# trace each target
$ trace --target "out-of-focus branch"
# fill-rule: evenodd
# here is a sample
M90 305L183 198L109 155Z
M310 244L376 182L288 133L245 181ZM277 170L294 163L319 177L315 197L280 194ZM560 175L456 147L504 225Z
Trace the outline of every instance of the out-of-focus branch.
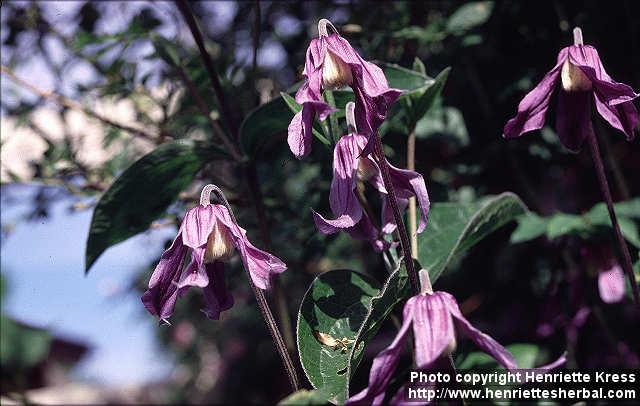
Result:
M118 123L84 106L80 103L74 100L65 97L54 92L41 89L19 77L9 68L0 64L0 71L17 84L27 89L43 98L53 101L58 104L71 109L81 111L87 115L100 121L107 125L120 129L138 137L143 138L156 144L160 142L162 137L158 135L150 133L144 130L128 126L124 124Z
M231 109L227 102L216 70L211 57L206 50L202 34L188 3L186 0L175 0L176 5L182 14L187 24L198 47L202 59L206 68L225 120L228 128L234 137L238 135L238 129Z

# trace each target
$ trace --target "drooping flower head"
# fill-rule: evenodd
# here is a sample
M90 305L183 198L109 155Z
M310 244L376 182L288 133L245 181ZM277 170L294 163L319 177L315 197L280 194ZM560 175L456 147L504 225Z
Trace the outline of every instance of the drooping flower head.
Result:
M527 132L539 129L544 125L546 113L553 93L558 87L558 105L556 115L556 130L561 141L565 147L574 151L580 149L588 133L591 122L591 105L593 101L599 114L615 128L624 133L629 142L634 138L634 131L638 124L638 112L632 101L638 96L629 85L616 82L606 73L597 51L593 46L583 45L581 29L577 27L574 31L574 45L562 49L558 56L556 65L549 71L538 85L526 95L519 105L517 115L506 123L504 130L504 138L516 138Z
M594 244L582 246L581 253L584 258L584 262L589 271L597 273L598 289L599 295L603 302L608 303L616 303L624 300L626 285L624 273L610 246L606 244Z
M382 196L381 233L386 234L392 233L396 227L393 217L392 208L387 204L386 191L378 164L372 154L363 154L368 139L359 132L357 125L357 113L354 109L354 103L350 102L346 108L347 123L350 133L340 138L334 149L333 174L329 198L331 210L336 217L332 219L327 219L315 211L312 211L316 227L324 234L331 234L342 230L347 232L356 238L370 240L377 251L384 249L384 241L363 210L363 204L359 196L365 183L371 184ZM430 204L423 176L414 171L400 169L388 164L390 177L395 190L400 210L405 210L408 204L409 198L415 196L420 206L420 223L417 231L422 232L425 228Z
M382 70L372 63L365 61L345 39L341 37L333 25L327 19L321 19L318 24L319 37L312 40L307 51L304 72L305 81L296 93L295 100L302 105L302 110L295 114L288 128L288 142L291 150L298 159L305 156L311 151L312 126L315 115L322 121L335 109L324 102L322 94L323 89L336 89L349 86L353 89L356 101L356 114L359 118L358 127L364 135L374 134L385 118L390 104L394 102L400 94L400 90L389 88L386 78ZM334 30L330 35L327 29L328 25Z
M397 366L405 342L409 336L409 328L413 327L415 365L417 369L428 369L456 348L456 330L469 338L483 351L492 356L500 365L509 370L517 368L516 362L512 354L491 337L472 326L462 314L454 297L448 293L441 291L432 292L429 284L422 293L409 299L404 307L402 326L391 344L377 355L373 362L369 376L369 386L357 394L348 399L346 405L363 404L379 405L383 402L387 386ZM545 370L555 368L565 363L565 355L552 363L537 369ZM404 389L402 387L394 399L401 400Z
M202 288L206 305L203 311L209 318L217 320L221 312L232 307L233 299L226 287L224 276L224 265L233 255L236 250L240 255L243 264L249 272L253 283L261 289L268 289L271 275L281 273L286 269L286 265L278 258L253 246L246 236L246 231L237 225L232 215L224 205L210 203L210 192L217 187L208 185L203 188L199 205L187 211L176 237L170 247L164 252L149 281L148 290L143 294L142 299L146 309L153 315L164 321L172 314L177 298L181 296L191 287ZM189 266L184 266L187 254L191 254Z

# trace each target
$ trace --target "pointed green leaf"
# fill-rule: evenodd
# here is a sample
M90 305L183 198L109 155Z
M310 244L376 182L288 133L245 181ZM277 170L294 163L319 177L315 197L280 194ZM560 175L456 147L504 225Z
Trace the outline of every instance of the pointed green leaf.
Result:
M124 171L101 197L94 210L88 236L86 251L86 265L85 272L87 272L99 256L108 248L147 229L153 221L160 217L177 198L179 193L189 186L197 172L207 163L227 156L216 147L202 142L186 141L177 141L162 145L141 158Z
M297 338L301 363L307 377L314 387L324 391L332 403L343 403L349 395L349 382L362 358L366 346L373 338L384 321L397 304L407 299L411 293L404 267L399 267L389 277L381 289L375 281L354 271L342 270L330 271L321 275L314 281L303 299L298 317ZM336 339L348 338L349 344L345 350L333 349L322 343L317 337L317 332L325 333Z
M499 195L489 197L473 203L434 203L430 209L428 226L424 233L419 235L419 259L423 268L428 270L433 279L436 279L453 260L464 253L492 232L526 212L527 208L518 196L508 191Z

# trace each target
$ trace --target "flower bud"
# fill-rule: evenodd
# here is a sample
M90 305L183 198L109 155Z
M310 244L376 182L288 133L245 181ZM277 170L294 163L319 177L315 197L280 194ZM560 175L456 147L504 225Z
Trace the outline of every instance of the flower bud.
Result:
M328 48L323 62L322 79L322 84L324 88L330 90L342 88L351 84L353 80L351 69L349 65L345 63L342 59L333 54Z
M592 83L580 68L572 64L567 57L562 67L561 80L563 89L568 92L587 91L592 89Z
M208 238L207 243L204 262L207 263L211 263L215 261L224 261L230 259L234 252L235 247L228 231L225 226L221 225L216 221L213 226L213 228Z
M378 169L375 165L370 159L365 157L361 157L358 161L358 166L356 172L357 179L363 182L367 181L377 174Z

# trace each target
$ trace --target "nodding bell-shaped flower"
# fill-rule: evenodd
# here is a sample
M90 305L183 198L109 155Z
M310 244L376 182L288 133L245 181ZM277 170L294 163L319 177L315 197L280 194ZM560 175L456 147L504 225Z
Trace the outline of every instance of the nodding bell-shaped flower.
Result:
M302 105L302 110L295 114L288 128L288 144L293 154L298 158L303 158L311 151L312 125L316 114L321 121L336 109L324 102L322 93L324 89L337 89L349 86L353 89L356 101L356 112L359 117L358 128L368 137L376 131L385 118L389 107L401 93L400 90L389 88L387 80L382 70L375 65L362 59L348 41L341 37L329 20L323 19L318 22L319 37L312 40L307 50L305 66L303 73L305 80L297 92L295 98L298 103ZM330 35L328 27L334 30Z
M181 296L191 287L202 288L206 305L203 311L209 318L217 320L221 312L232 307L233 298L226 288L224 273L224 262L228 262L237 250L254 284L261 289L268 289L271 275L282 273L287 266L278 258L253 246L246 236L246 231L237 225L233 216L225 205L210 203L210 194L216 187L209 184L203 188L199 205L187 211L176 237L170 247L164 252L149 281L148 288L141 298L145 308L153 315L166 322L173 312L177 298ZM190 253L190 264L184 267L186 255Z
M366 137L358 133L355 115L355 103L349 102L346 108L347 123L351 132L340 138L334 149L333 174L329 198L331 209L336 219L327 219L318 213L312 210L313 217L317 228L322 234L332 234L342 230L348 233L353 237L370 241L378 252L388 246L381 237L380 233L391 234L396 228L391 207L387 205L387 199L383 196L382 213L382 232L377 231L366 214L357 195L357 188L367 182L373 186L381 195L387 195L380 170L372 154L363 154L367 141ZM390 177L395 189L400 210L405 210L408 204L409 198L415 196L420 206L420 223L417 231L422 232L426 226L430 204L423 176L414 171L400 169L388 164Z
M581 253L584 258L584 266L588 269L590 273L597 272L598 289L599 295L602 301L609 304L619 302L624 299L626 287L626 283L623 270L617 260L612 249L609 245L603 244L597 245L593 244L582 247Z
M420 294L409 299L405 305L403 313L403 324L391 344L377 355L370 370L368 387L347 400L346 405L378 405L383 403L387 386L393 375L406 341L410 336L408 328L412 327L414 340L415 369L431 369L455 348L456 331L471 339L480 349L493 357L500 365L510 370L517 368L516 362L511 353L491 337L472 326L462 314L454 297L448 293L440 291L432 292L430 286ZM567 361L564 354L559 359L550 364L537 368L543 371L561 366ZM401 403L406 390L402 386L390 404Z
M596 49L592 46L583 44L581 28L575 28L574 33L574 45L562 49L558 56L556 65L533 90L529 92L519 104L517 115L506 123L504 130L504 138L516 138L527 132L540 129L544 124L551 97L558 86L558 104L556 116L556 130L563 145L569 149L579 150L588 134L591 123L591 105L593 101L599 114L612 126L625 134L628 141L634 139L634 131L638 124L638 112L632 101L639 96L632 88L625 84L616 82L606 73Z

